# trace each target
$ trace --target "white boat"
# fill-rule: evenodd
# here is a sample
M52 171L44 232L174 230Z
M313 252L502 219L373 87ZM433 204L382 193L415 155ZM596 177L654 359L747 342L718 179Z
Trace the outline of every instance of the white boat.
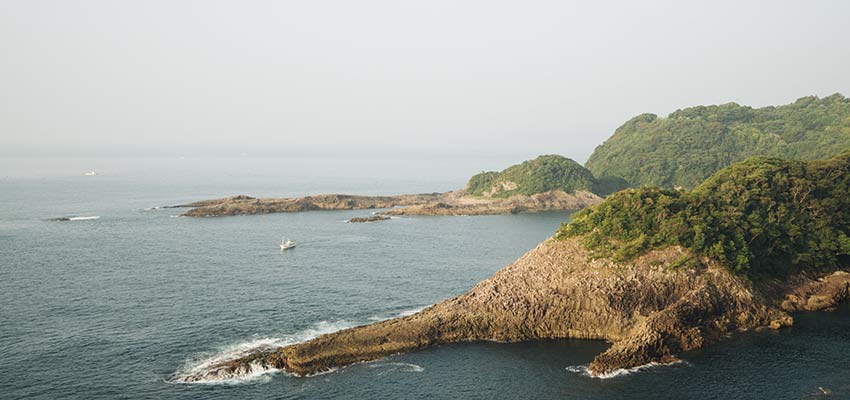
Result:
M296 242L285 238L283 238L280 244L280 248L282 252L283 251L291 249L296 247Z
M91 170L92 171L88 171L83 174L85 176L97 176L97 173L95 171Z

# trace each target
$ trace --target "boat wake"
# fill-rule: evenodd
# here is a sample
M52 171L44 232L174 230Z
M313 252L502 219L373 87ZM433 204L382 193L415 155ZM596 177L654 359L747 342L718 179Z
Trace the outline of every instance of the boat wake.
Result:
M635 367L630 368L618 369L605 374L595 375L591 374L588 369L588 365L574 366L565 367L568 372L575 373L585 377L600 379L608 379L625 376L639 372L662 367L667 367L680 365L685 366L691 365L682 359L667 363L661 363L653 362Z
M225 384L240 384L259 381L265 382L270 379L269 374L280 371L278 369L269 367L257 362L233 370L223 367L225 363L248 355L258 351L272 350L280 347L307 341L323 334L331 333L356 326L346 321L339 321L333 322L321 321L307 329L291 334L278 337L260 338L223 347L213 352L198 354L189 360L175 373L170 381L174 383Z

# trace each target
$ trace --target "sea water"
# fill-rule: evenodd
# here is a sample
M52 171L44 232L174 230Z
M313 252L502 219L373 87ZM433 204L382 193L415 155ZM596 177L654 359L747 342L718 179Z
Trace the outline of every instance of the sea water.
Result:
M508 344L483 342L452 344L347 367L306 379L263 369L241 379L189 384L173 382L175 376L255 349L304 341L323 333L412 313L465 291L549 237L571 214L567 212L465 217L402 217L376 223L346 224L347 218L369 215L371 211L338 211L196 219L177 217L182 210L156 207L228 195L294 196L327 192L382 194L442 191L463 187L465 177L479 170L474 159L441 169L404 160L295 160L202 160L171 159L116 162L100 160L52 160L53 173L27 174L42 163L26 160L6 165L0 188L0 398L268 398L317 399L472 398L600 399L617 398L815 398L828 391L833 398L850 397L850 312L797 314L795 327L779 331L736 334L714 346L683 354L681 363L619 371L603 379L587 376L585 366L609 345L600 341L562 340ZM299 241L298 248L281 254L277 245L283 235ZM87 169L100 169L97 177L81 176Z

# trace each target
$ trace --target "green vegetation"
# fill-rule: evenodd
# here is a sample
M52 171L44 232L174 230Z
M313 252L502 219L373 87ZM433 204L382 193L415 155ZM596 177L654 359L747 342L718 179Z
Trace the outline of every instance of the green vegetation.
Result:
M734 272L755 279L767 276L850 264L850 150L831 159L815 161L791 161L762 157L734 164L718 172L690 192L649 188L629 189L614 194L601 203L575 214L571 223L563 225L555 235L559 238L581 236L583 244L594 257L611 257L617 260L627 260L655 249L677 244L689 249L695 254L716 260Z
M508 197L519 194L530 195L555 190L561 190L568 193L584 190L601 195L605 195L626 187L625 181L617 178L610 178L602 180L595 179L592 173L573 160L557 155L542 155L533 160L526 161L520 164L514 165L500 172L483 172L470 178L466 189L467 193L475 196Z
M644 114L631 119L615 131L614 135L596 149L585 165L596 177L618 177L630 182L632 186L656 186L668 188L683 187L692 188L723 167L754 156L767 156L791 159L812 160L836 155L850 147L850 99L835 94L822 99L812 96L799 99L792 104L777 107L753 108L732 103L721 105L692 107L674 112L666 118L660 118L653 114Z

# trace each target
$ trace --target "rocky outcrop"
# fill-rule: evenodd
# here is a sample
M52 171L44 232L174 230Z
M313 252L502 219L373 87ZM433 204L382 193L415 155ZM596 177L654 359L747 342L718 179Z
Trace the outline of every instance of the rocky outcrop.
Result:
M825 310L830 311L835 309L838 304L850 298L850 273L843 271L837 271L833 273L813 280L798 277L794 289L789 293L785 297L781 304L782 309L789 312L800 311L820 311Z
M819 280L802 276L757 288L707 259L697 260L685 249L676 246L650 252L629 262L620 263L607 259L590 259L579 238L563 240L550 239L462 295L444 301L413 315L349 329L321 336L309 341L276 349L261 351L176 378L184 382L229 377L253 370L274 368L300 375L308 375L355 363L445 343L475 340L510 342L558 338L602 339L612 342L612 346L592 361L588 369L596 375L653 362L670 362L678 353L698 348L718 340L727 332L766 327L777 329L794 323L788 312L798 309L821 309L813 304L833 304L846 298L850 274L838 272ZM686 258L696 260L687 267L672 268Z
M201 201L172 207L183 207L192 209L184 213L183 216L201 217L264 214L286 212L295 212L319 210L350 210L388 208L428 203L442 198L442 194L434 193L430 194L400 195L396 196L362 196L338 194L332 194L309 196L294 198L255 198L243 195L226 198Z
M507 192L509 191L513 191L518 189L518 184L512 181L507 180L503 181L496 182L489 190L483 192L482 195L485 197L491 197L496 194L503 191Z
M352 218L347 221L349 223L365 223L382 221L391 219L390 218L390 217L379 215L371 215L373 216L365 217L356 217Z
M468 196L461 192L450 192L438 201L379 212L383 215L485 215L562 210L578 210L602 202L602 198L590 192L580 191L571 194L561 191L551 191L532 195L516 195L506 198L500 198Z
M309 196L294 198L258 198L242 195L227 198L208 200L168 207L175 208L193 208L182 215L200 217L243 215L326 210L390 209L379 213L383 215L479 215L558 210L575 210L601 202L602 198L589 192L582 191L571 194L560 191L545 192L529 196L518 195L507 198L489 198L469 196L463 191L456 192L386 196L365 196L334 194Z

